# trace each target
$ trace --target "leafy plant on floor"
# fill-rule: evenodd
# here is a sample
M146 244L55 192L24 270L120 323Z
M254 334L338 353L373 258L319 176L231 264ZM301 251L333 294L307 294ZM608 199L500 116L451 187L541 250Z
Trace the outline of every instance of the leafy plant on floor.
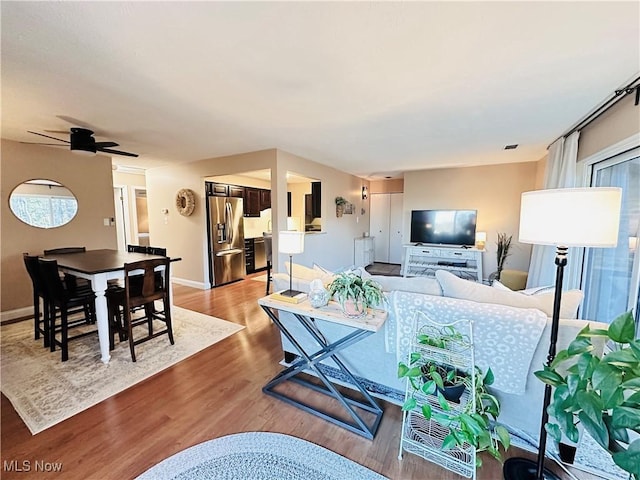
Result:
M619 467L628 472L636 479L640 479L640 439L637 435L640 431L640 340L635 338L635 322L631 312L626 312L615 319L607 329L591 330L588 325L576 337L566 349L558 352L553 362L534 374L542 381L554 387L553 399L548 411L553 421L547 423L546 428L550 436L559 442L563 432L573 442L580 440L577 426L580 422L586 431L606 450L612 455L612 459ZM601 337L615 342L616 348L602 357L593 354L592 338ZM629 432L633 432L636 438L632 440Z
M421 351L410 352L409 364L399 363L397 372L398 378L407 378L411 387L410 392L402 407L402 411L410 411L418 408L425 419L435 421L447 429L447 434L442 443L442 450L448 450L468 444L474 446L477 452L487 451L497 460L502 461L502 450L506 451L510 445L510 436L506 428L496 423L500 412L500 402L487 388L494 382L494 375L489 367L485 375L480 368L476 367L475 376L452 369L444 372ZM448 383L463 382L470 391L472 378L475 378L475 410L473 399L468 400L462 410L454 409L441 392ZM459 341L463 336L450 326L448 330L443 330L441 336L418 334L418 343L446 349L450 342ZM419 400L419 394L436 395L438 408L434 410L429 402ZM481 458L477 457L477 466L482 466Z

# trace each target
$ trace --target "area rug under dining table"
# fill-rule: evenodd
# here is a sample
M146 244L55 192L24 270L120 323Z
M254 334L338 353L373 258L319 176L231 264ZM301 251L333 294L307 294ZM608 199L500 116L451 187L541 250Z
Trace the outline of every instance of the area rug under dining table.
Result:
M136 346L137 363L132 362L128 342L116 342L109 364L101 363L97 336L88 336L70 342L69 361L61 362L59 350L51 352L43 347L42 340L33 340L33 321L27 321L1 326L1 372L0 389L34 435L110 397L243 329L241 325L174 306L172 314L175 345L171 346L166 335Z

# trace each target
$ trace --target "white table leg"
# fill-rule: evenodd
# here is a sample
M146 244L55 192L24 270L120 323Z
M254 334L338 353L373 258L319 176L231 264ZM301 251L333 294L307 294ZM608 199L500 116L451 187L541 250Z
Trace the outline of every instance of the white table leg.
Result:
M105 292L107 287L107 279L106 274L97 274L92 277L91 282L92 288L96 296L95 302L98 332L101 355L101 359L103 363L108 363L110 359L109 342L109 330L108 317L107 300L105 296Z

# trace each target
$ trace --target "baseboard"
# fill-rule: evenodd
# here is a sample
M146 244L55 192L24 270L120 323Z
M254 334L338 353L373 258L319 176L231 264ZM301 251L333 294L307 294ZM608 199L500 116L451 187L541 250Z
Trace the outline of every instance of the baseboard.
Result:
M199 289L203 290L207 290L211 288L210 283L198 282L190 280L180 278L172 276L171 279L172 283L174 283L185 286Z
M25 307L13 310L4 311L0 312L0 322L4 323L4 322L12 320L24 318L33 317L34 313L34 309L32 305L28 307Z

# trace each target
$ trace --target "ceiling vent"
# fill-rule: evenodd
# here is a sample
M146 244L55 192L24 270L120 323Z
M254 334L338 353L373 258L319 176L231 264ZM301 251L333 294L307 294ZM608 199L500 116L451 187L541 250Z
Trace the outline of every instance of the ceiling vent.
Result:
M518 147L518 144L509 144L511 145L506 145L504 148L504 150L508 150L515 149Z

